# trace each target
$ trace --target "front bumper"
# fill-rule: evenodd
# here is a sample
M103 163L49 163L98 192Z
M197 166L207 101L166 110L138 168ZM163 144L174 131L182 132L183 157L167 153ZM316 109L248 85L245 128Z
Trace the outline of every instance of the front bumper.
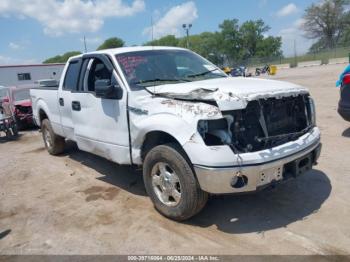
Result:
M198 165L194 165L196 175L201 188L208 193L217 194L243 193L248 192L253 192L266 187L274 183L281 182L290 178L301 175L312 168L316 163L321 151L321 144L319 139L317 142L301 151L274 161L262 163L245 165L243 163L239 166L220 168L211 168Z

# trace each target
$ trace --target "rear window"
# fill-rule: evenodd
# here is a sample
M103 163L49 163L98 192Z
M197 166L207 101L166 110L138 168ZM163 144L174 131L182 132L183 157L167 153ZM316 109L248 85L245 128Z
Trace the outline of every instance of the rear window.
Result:
M15 101L19 101L26 100L30 99L30 89L22 89L20 90L15 90L13 94L14 100Z
M79 61L74 61L70 63L67 70L63 86L64 91L65 90L77 90L78 79L79 75L80 65Z

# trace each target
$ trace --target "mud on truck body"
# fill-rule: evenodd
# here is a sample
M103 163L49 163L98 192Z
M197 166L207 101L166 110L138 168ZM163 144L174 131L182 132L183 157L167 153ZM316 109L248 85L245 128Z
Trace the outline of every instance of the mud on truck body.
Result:
M100 51L71 58L66 66L58 89L31 90L36 123L41 127L45 144L51 154L61 154L66 139L75 141L80 149L109 159L119 164L143 166L143 177L147 193L160 213L174 220L185 220L198 213L205 205L209 194L228 194L254 192L276 183L304 174L316 163L321 151L320 132L316 125L314 102L306 88L288 83L261 79L231 78L207 60L186 49L161 47L134 47Z

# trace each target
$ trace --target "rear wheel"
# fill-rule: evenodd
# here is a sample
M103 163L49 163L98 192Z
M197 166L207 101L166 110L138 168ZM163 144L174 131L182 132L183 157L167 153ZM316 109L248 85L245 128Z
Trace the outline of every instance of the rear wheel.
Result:
M44 142L46 148L49 153L53 155L57 155L63 152L64 150L65 143L65 139L62 137L55 134L48 119L44 119L42 122L41 128Z
M145 157L143 172L143 176L146 190L152 201L155 207L160 213L169 218L179 221L186 220L200 212L207 202L208 194L201 190L189 162L179 148L174 144L168 144L155 147Z

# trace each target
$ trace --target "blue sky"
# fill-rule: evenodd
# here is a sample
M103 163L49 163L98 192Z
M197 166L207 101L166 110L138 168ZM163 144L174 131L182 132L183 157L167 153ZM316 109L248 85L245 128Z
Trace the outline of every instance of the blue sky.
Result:
M262 18L271 28L269 35L281 35L283 39L283 51L286 56L293 54L294 39L296 40L298 53L305 53L312 42L302 36L300 26L305 8L317 0L262 0L222 1L196 0L192 1L172 0L25 0L0 0L0 64L38 63L49 57L72 50L84 51L82 39L86 35L88 51L92 51L108 37L117 36L125 40L127 45L134 45L141 44L151 39L151 17L153 17L155 38L168 34L183 36L182 23L193 23L192 33L198 33L218 30L218 26L223 20L236 18L242 21Z

